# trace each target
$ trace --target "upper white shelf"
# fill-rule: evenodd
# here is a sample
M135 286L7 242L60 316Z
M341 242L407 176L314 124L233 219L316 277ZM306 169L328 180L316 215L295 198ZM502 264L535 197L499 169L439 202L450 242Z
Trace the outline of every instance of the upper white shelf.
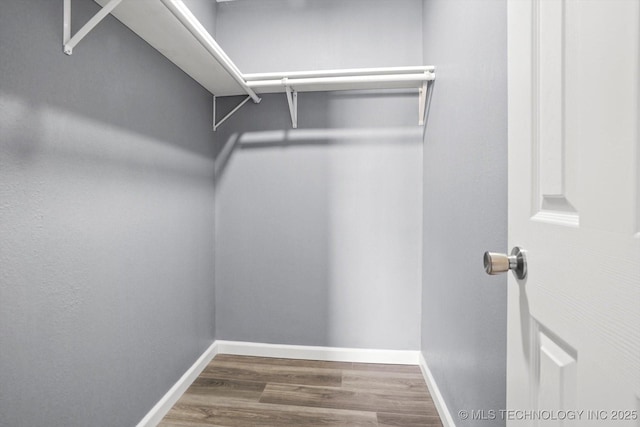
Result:
M112 10L111 14L166 57L213 94L217 96L246 95L247 91L238 80L242 78L240 72L230 59L226 61L221 61L211 52L207 49L207 45L216 51L221 58L227 57L214 40L189 10L182 1L144 0L124 0ZM110 0L94 0L103 7L108 4ZM195 36L191 30L199 30L202 40Z
M260 102L259 94L274 93L286 93L291 113L293 126L297 128L297 92L375 89L417 89L419 97L419 125L424 124L428 82L435 79L435 66L398 67L248 74L243 74L181 0L94 0L104 7L71 37L71 0L64 0L64 52L70 55L75 47L104 17L110 13L208 90L216 97L223 96L246 95L246 99L218 123L214 123L214 129L251 98L256 103Z

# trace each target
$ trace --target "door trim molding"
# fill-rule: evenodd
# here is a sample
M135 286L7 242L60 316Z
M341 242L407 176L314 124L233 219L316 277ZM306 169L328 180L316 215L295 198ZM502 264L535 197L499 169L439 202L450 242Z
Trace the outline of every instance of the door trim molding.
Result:
M443 397L435 380L427 364L423 354L419 351L419 364L424 378L441 420L443 427L455 427L455 423Z

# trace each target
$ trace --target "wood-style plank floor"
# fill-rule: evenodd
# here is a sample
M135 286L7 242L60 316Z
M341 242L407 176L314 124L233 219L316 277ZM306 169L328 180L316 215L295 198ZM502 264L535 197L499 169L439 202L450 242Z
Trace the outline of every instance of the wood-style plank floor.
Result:
M202 427L206 426L225 427L345 427L427 427L442 426L435 407L418 366L405 365L387 365L238 356L218 354L163 419L159 427Z

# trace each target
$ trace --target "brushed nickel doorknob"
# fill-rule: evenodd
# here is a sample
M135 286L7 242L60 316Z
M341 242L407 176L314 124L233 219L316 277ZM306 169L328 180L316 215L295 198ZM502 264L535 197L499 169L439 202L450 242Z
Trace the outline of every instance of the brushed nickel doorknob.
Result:
M501 253L487 252L484 253L484 267L487 274L492 275L496 275L512 269L517 279L524 279L527 274L527 264L525 251L516 246L512 250L510 255Z

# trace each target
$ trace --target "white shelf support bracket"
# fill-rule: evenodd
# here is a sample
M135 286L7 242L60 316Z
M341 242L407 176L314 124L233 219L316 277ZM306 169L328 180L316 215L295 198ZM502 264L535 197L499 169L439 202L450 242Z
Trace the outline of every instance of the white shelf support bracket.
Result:
M298 94L296 90L292 89L288 84L287 78L283 78L283 83L285 87L287 99L289 107L292 123L292 127L297 130L298 124L298 105L297 98Z
M426 121L426 112L429 86L429 82L435 79L434 73L430 72L425 72L425 79L419 89L419 126L424 126Z
M422 85L419 89L419 126L424 126L425 122L426 106L428 86L428 82L424 81Z
M75 35L71 36L71 0L64 0L63 35L63 50L66 55L71 55L75 46L112 11L122 0L111 0L84 25Z
M221 119L220 121L216 122L216 108L217 98L214 94L213 99L213 131L217 131L218 128L229 118L250 100L253 98L250 94L244 99L234 108Z

